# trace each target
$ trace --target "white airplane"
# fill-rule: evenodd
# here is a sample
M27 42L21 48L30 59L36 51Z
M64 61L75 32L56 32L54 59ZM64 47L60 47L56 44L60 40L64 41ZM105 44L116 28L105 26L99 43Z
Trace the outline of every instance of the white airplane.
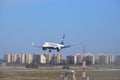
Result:
M37 46L33 44L35 43L32 43L32 46L35 47L42 48L42 50L47 50L48 49L50 53L52 49L53 50L57 50L58 53L61 49L66 48L68 48L72 46L70 45L64 45L64 42L65 36L64 34L61 42L62 43L57 43L45 42L41 45L43 46Z

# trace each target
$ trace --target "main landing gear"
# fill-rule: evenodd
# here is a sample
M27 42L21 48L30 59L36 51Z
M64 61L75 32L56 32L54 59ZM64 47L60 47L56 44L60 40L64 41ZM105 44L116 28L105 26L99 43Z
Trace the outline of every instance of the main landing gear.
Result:
M51 49L48 51L51 52Z

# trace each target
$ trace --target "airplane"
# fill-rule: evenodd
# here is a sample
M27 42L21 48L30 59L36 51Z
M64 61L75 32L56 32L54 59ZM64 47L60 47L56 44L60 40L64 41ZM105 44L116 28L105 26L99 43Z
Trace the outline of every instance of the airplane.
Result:
M58 43L46 42L43 43L42 46L37 46L33 44L35 43L32 43L32 46L35 47L42 48L42 50L47 50L48 49L50 53L51 51L52 50L57 50L58 53L61 49L72 47L70 46L72 45L64 45L64 42L65 36L64 34L61 42L62 43Z

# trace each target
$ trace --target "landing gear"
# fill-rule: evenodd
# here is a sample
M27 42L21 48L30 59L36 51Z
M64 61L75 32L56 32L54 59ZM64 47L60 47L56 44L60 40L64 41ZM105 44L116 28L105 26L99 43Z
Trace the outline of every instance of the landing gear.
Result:
M57 52L60 52L59 48L58 50L57 48Z
M48 51L51 52L51 49Z

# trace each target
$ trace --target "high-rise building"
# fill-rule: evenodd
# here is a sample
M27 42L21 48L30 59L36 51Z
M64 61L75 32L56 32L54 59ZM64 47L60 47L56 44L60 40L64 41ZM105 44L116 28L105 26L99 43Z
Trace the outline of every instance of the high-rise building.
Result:
M47 54L43 54L46 58L46 62L48 65L51 61L51 54L45 53Z
M11 56L11 62L14 63L21 63L21 54L15 53L10 54Z
M6 54L4 55L4 59L6 62L7 63L11 63L12 62L11 55L9 52L8 54Z
M82 64L83 55L79 54L77 54L77 62L75 63L79 64Z
M36 53L34 54L33 55L33 62L39 64L45 64L46 62L46 57L45 56L41 54Z
M45 56L41 54L40 57L40 63L42 64L46 64L46 57Z
M12 56L12 63L16 63L17 61L17 59L18 53L13 53L11 54Z
M67 58L67 63L70 64L76 64L77 62L77 55L68 55Z
M110 54L108 56L108 62L109 64L113 64L115 60L115 56Z
M86 54L86 61L90 63L88 64L95 64L95 56L92 54Z
M21 63L25 63L27 61L25 60L26 58L25 59L26 55L25 54L21 54Z
M115 64L120 65L120 55L116 55L115 58Z
M63 54L57 53L56 53L52 55L51 62L53 64L58 64L62 63L63 58Z
M17 60L16 61L17 63L21 63L21 54L17 54Z
M96 57L95 58L95 64L99 64L99 58L100 54L98 53L93 55Z
M31 63L33 59L33 56L31 54L27 54L26 52L25 57L25 63Z
M104 55L100 55L99 58L99 64L108 64L108 55L102 54Z
M9 63L21 63L21 54L15 53L10 54L9 52L9 54L5 54L4 57L6 62Z

